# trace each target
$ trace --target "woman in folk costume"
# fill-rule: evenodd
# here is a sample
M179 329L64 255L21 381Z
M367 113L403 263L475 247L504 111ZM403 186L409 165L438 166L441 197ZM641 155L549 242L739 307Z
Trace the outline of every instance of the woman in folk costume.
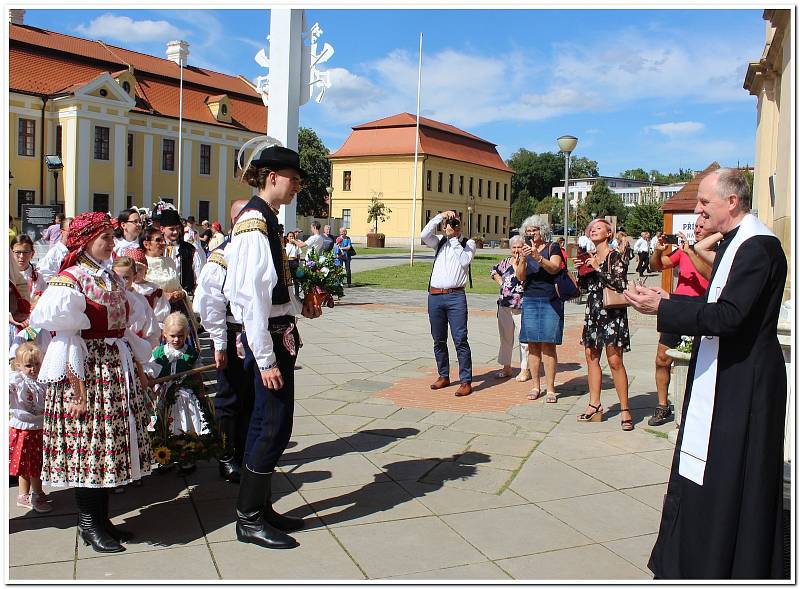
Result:
M144 376L140 363L149 360L150 347L129 329L129 311L124 288L111 269L110 260L115 240L107 214L96 212L78 215L70 226L67 246L69 252L58 275L52 278L31 316L31 325L56 333L46 352L39 380L46 384L43 450L42 482L51 487L74 487L78 513L78 529L84 542L98 552L117 552L125 550L120 541L131 537L130 533L116 528L108 518L108 489L123 485L149 474L152 452L146 428L148 419L141 393Z
M199 343L197 335L197 327L194 314L191 310L188 301L188 295L181 285L180 279L175 261L171 258L164 255L165 249L165 240L160 230L149 226L143 233L141 239L141 244L146 256L147 266L147 271L145 275L145 280L154 284L166 295L170 305L170 312L178 311L184 314L189 321L189 342L195 349L199 349Z
M122 256L124 251L131 247L138 247L139 243L139 237L142 230L142 221L140 213L138 209L134 207L121 212L116 219L114 256Z

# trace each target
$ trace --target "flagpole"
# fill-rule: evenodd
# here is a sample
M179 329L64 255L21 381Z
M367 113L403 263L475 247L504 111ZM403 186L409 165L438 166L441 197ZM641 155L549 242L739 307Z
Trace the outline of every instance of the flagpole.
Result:
M182 56L179 56L180 79L179 96L179 107L178 148L178 173L177 178L178 182L177 199L177 206L178 214L182 217L182 193L181 189L182 173L182 110L183 88L183 60Z
M416 233L417 188L418 180L418 161L420 141L419 136L419 123L421 84L422 54L423 35L421 31L419 41L419 55L416 115L415 146L414 163L413 190L410 249L410 265L413 266L414 260L414 250L415 242L417 238Z

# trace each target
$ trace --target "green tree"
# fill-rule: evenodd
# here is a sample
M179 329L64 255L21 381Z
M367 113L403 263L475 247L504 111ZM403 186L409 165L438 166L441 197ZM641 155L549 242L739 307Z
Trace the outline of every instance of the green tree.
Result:
M592 218L608 216L617 216L617 223L624 223L627 211L621 196L611 191L604 180L600 179L595 182L584 204L586 210Z
M513 203L511 209L511 222L513 227L519 228L523 220L534 213L537 203L525 190Z
M522 191L527 189L527 193L538 201L550 195L553 187L559 185L563 179L563 169L564 165L563 158L556 154L548 152L537 154L522 147L510 157L507 163L516 173L512 180L512 200L522 196Z
M625 223L626 232L631 236L637 236L643 231L648 231L654 234L663 227L663 214L660 205L653 203L634 205L629 209Z
M298 134L298 150L300 157L300 165L307 175L303 180L301 190L298 194L297 201L297 215L302 216L328 217L329 208L326 202L327 196L326 188L331 185L330 170L330 164L326 157L330 152L313 130L301 127Z
M570 161L570 178L595 177L599 176L598 169L598 165L597 161L591 160L585 157L579 157L571 156ZM562 162L562 169L563 167L563 160Z
M549 196L536 203L532 214L548 214L550 217L550 224L561 224L563 217L563 200L553 196Z
M375 233L378 234L378 221L384 222L389 219L389 215L392 211L387 205L380 200L383 195L382 191L376 194L373 190L373 196L367 210L367 223L375 222Z
M641 168L632 169L626 170L620 173L620 177L635 180L645 181L649 181L649 177L647 172Z

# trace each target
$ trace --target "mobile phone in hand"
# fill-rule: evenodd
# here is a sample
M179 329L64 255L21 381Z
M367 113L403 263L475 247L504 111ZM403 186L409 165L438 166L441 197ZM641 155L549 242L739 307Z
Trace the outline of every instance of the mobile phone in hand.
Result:
M678 245L679 240L677 235L673 234L664 234L663 238L664 238L664 243L674 245Z

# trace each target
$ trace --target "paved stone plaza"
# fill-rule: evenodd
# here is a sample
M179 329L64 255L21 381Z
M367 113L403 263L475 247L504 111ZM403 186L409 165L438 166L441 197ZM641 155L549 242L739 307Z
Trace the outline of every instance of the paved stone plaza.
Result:
M656 402L653 367L657 338L654 319L630 312L633 351L625 356L631 387L631 404L636 430L622 433L615 391L605 368L602 399L608 418L601 423L580 424L574 417L587 407L586 371L578 343L584 305L568 303L564 343L559 349L558 404L526 401L528 383L493 379L498 341L493 296L469 294L469 324L476 390L470 397L454 398L455 387L430 391L435 371L424 292L354 288L318 321L301 320L302 349L298 361L294 434L275 481L276 509L306 518L307 528L295 535L301 546L288 552L267 550L236 542L234 505L238 487L219 480L215 462L200 463L197 471L184 479L173 472L146 478L143 486L110 498L114 523L137 534L124 553L100 556L78 540L72 490L53 491L56 509L49 515L28 514L15 506L16 488L10 491L10 579L77 580L359 580L370 579L409 580L549 580L564 579L645 580L652 577L646 566L657 528L674 446L663 435L675 426L673 422L654 429L645 423ZM455 354L451 344L452 376L457 377Z

